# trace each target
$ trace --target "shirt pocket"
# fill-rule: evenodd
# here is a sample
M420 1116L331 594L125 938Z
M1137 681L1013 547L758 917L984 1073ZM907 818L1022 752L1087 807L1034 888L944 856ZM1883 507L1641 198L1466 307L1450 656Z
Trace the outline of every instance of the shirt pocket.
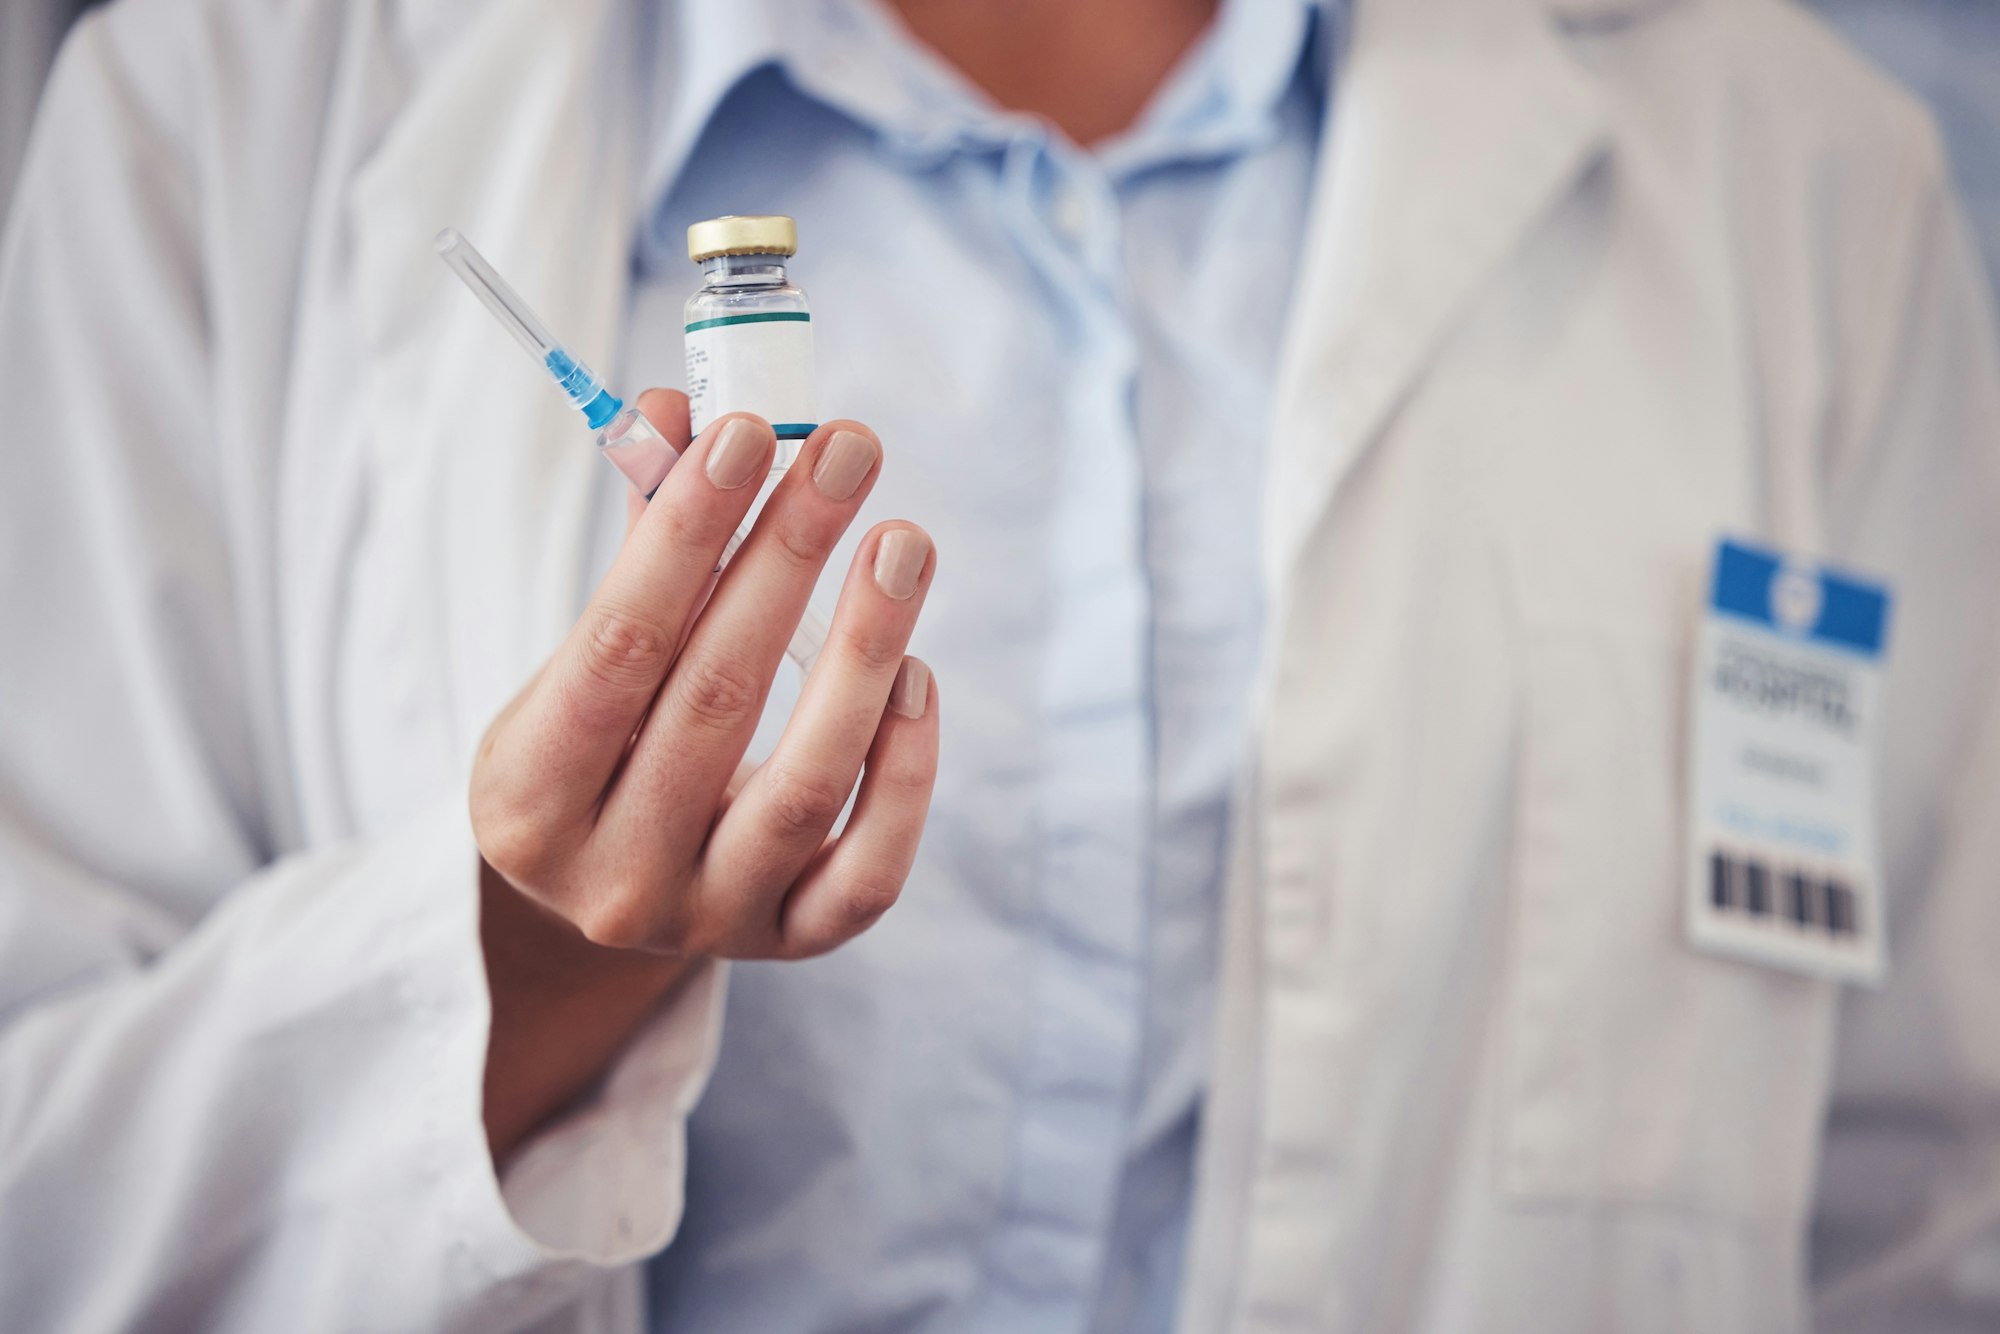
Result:
M1526 698L1513 858L1500 1168L1504 1190L1513 1199L1645 1205L1748 1218L1798 1220L1810 1204L1836 997L1828 983L1692 953L1683 928L1689 668L1695 606L1645 613L1645 599L1612 599L1595 614L1543 615L1529 596L1521 625Z

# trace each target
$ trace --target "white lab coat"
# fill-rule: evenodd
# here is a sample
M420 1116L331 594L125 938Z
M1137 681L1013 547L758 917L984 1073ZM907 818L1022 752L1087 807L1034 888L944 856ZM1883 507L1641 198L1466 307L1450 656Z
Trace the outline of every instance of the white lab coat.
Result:
M1272 617L1228 905L1223 997L1183 1320L1187 1331L1774 1331L1825 1328L1958 1330L1999 1319L2000 728L1994 587L2000 568L2000 358L1927 121L1804 18L1765 0L1551 6L1524 0L1363 0L1327 146L1274 417L1264 560ZM554 394L493 349L426 242L447 221L481 238L581 347L615 345L635 207L634 7L619 0L134 1L86 22L58 66L0 268L0 1329L636 1329L636 1259L668 1240L681 1210L682 1126L718 1037L722 972L701 975L644 1034L595 1100L538 1138L496 1183L478 1124L484 1005L463 782L476 736L566 627L582 575L593 460ZM1691 954L1677 929L1689 645L1711 542L1724 529L1822 553L1893 579L1898 592L1880 791L1892 900L1893 981L1875 996Z

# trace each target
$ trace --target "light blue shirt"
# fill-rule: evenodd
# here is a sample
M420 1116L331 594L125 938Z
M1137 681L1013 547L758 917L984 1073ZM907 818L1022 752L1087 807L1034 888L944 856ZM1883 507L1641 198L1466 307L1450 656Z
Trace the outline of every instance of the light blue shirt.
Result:
M681 72L659 118L622 378L628 384L679 383L681 304L700 278L684 254L687 224L722 213L786 213L798 219L801 250L790 271L813 302L821 416L867 420L885 440L884 474L833 569L872 521L906 516L936 536L939 568L913 647L936 671L944 725L941 771L923 850L899 906L865 937L819 961L734 968L720 1065L691 1123L686 1221L649 1276L655 1330L1164 1330L1171 1325L1190 1195L1215 977L1228 801L1243 750L1260 625L1256 556L1264 428L1327 96L1332 26L1305 0L1232 0L1132 131L1085 153L1025 117L999 111L877 9L853 0L709 0L688 5L657 44ZM616 482L606 471L606 550L620 529ZM790 708L787 682L767 723Z

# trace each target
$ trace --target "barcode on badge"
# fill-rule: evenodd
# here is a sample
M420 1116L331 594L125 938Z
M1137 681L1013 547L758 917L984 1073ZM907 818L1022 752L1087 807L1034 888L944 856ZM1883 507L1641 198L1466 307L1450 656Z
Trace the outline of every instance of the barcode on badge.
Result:
M1789 927L1840 941L1860 935L1855 891L1839 878L1819 874L1803 866L1774 867L1759 858L1713 851L1709 859L1709 903L1716 910L1748 922L1767 921L1776 928Z

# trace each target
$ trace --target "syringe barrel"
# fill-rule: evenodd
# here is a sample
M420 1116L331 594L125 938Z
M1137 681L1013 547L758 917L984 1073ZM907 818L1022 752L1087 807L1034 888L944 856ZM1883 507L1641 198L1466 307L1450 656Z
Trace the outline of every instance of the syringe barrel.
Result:
M681 453L655 429L645 415L635 405L622 410L597 433L597 443L601 453L624 475L635 491L649 500L679 458Z

